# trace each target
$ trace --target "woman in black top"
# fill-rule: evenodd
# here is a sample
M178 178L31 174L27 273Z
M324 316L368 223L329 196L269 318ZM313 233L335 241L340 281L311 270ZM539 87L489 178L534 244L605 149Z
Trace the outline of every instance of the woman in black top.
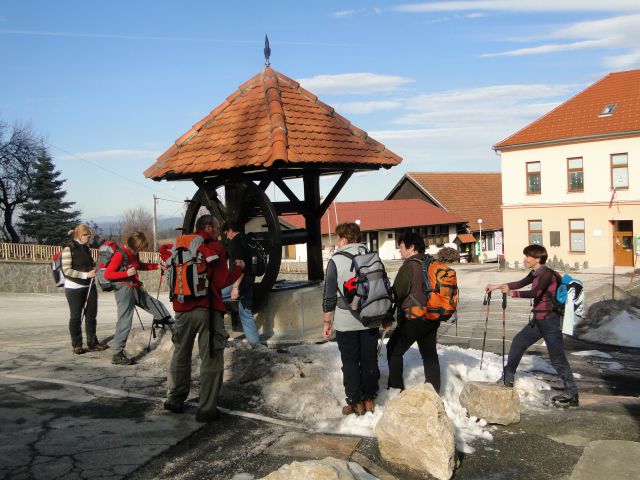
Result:
M97 291L94 279L96 274L95 264L88 246L92 233L90 228L84 224L80 224L74 230L74 238L69 245L63 249L61 258L62 268L65 278L65 293L69 306L70 311L69 328L72 346L74 354L83 354L89 351L101 351L106 349L107 347L99 343L96 334L97 300ZM85 309L87 349L83 348L82 330L81 326L82 322L83 309Z

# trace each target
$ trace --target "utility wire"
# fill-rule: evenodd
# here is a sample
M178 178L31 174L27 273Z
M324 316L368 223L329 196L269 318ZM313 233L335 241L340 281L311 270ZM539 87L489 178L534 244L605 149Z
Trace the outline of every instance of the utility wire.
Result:
M89 160L81 157L49 142L46 143L50 146L72 157L85 162L97 168L128 181L134 184L155 192L159 192L157 190L149 186L136 181L104 167ZM166 199L161 200L172 201L178 203L184 203L184 201L173 199L172 200Z

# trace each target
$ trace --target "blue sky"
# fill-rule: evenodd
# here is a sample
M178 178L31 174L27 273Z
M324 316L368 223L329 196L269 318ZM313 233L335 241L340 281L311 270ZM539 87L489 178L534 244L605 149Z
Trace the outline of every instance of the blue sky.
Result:
M454 1L450 2L294 1L139 1L3 0L0 4L0 118L7 122L30 122L33 130L44 136L66 183L69 199L76 202L86 220L112 215L140 206L152 209L152 195L157 194L159 215L177 215L183 209L179 201L192 196L196 188L189 182L151 182L141 173L179 137L264 66L263 47L265 33L270 36L272 68L294 79L404 159L403 164L388 171L363 174L350 179L337 201L381 200L406 171L499 171L499 158L490 147L609 72L640 68L640 3L636 0L532 0ZM329 191L334 179L321 182L322 194Z

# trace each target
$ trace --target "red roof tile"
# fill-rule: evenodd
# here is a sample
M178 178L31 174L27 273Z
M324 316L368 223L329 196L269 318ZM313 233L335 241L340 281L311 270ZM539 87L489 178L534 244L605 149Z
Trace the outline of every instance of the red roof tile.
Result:
M322 218L321 223L322 234L327 234L330 229L334 233L337 223L354 222L359 219L361 231L374 231L434 225L465 223L458 216L418 199L409 199L407 200L393 200L350 202L337 202L331 205ZM280 218L296 228L305 228L305 223L303 215L287 215Z
M183 135L150 167L144 172L145 176L156 180L180 177L231 169L250 170L269 168L277 161L289 164L352 166L361 169L390 168L403 160L355 126L293 80L268 67L246 82L220 105Z
M611 73L519 131L493 146L497 150L532 146L549 143L561 143L592 140L598 138L625 135L640 135L640 70ZM615 108L611 115L601 115L605 106L615 104Z
M502 230L502 186L500 173L456 172L409 172L403 177L386 198L393 198L394 194L405 181L410 181L437 203L450 212L465 220L468 224L471 231L479 231L479 225L477 219L482 218L482 230Z

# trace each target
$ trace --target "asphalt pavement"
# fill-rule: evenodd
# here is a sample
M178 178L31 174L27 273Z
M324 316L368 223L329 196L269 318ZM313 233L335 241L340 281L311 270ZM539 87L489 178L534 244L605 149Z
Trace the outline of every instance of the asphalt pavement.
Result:
M117 367L110 364L111 350L72 356L67 327L68 313L64 294L0 294L0 478L22 479L131 478L201 479L260 478L290 461L331 456L356 461L379 478L413 479L412 475L380 459L375 438L321 434L307 430L301 425L235 404L232 396L221 396L222 417L216 422L199 425L191 414L173 415L161 409L166 389L166 362L171 344L164 338L152 339L152 350L167 350L165 356L145 354L151 318L141 311L142 329L136 317L128 348L138 359L138 366ZM636 349L596 345L567 338L567 351L596 350L608 353L621 367L613 370L597 357L570 357L581 393L581 407L562 411L549 407L525 412L519 424L495 429L493 441L477 441L475 455L460 455L460 465L455 474L455 479L564 479L637 478L640 465L638 450L640 438L640 358ZM439 342L480 349L487 313L482 304L482 285L519 277L522 272L496 272L493 266L470 266L459 271L462 293L459 324L442 326ZM101 294L98 331L101 340L110 340L115 326L115 302L112 294ZM502 352L502 313L499 300L490 307L486 350ZM505 345L526 320L529 305L512 301L507 305ZM560 386L555 377L540 373L555 389ZM595 275L587 281L597 285L605 280ZM530 353L547 357L541 346ZM192 391L197 398L197 383Z

